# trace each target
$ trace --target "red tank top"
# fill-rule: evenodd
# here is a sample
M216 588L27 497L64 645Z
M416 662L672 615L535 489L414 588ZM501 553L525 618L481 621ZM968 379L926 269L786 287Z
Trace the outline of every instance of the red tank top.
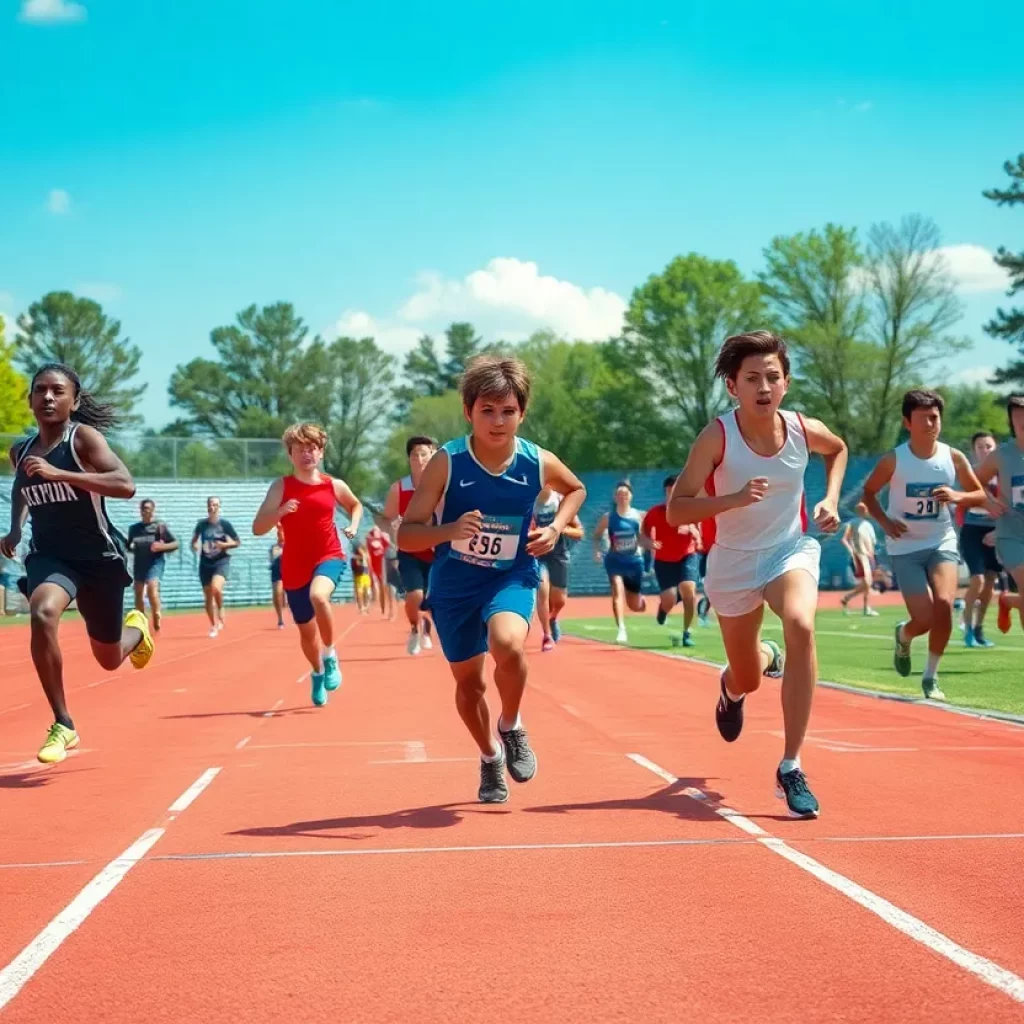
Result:
M399 491L399 513L403 518L415 491L411 476L407 476L398 481ZM410 553L422 561L427 562L433 562L434 554L432 547L419 551Z
M282 584L286 590L298 589L305 586L311 581L315 568L325 561L344 558L344 553L334 520L336 501L331 477L322 474L318 484L304 484L293 476L284 477L283 503L293 499L299 502L298 509L282 519L286 538L281 561Z

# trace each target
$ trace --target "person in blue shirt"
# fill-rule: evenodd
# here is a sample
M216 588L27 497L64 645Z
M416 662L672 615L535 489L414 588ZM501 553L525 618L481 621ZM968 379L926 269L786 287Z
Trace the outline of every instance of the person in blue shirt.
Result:
M520 709L527 676L525 649L540 577L537 559L552 551L586 499L585 486L556 456L517 436L530 397L530 378L523 362L483 355L468 365L460 389L470 435L443 445L426 466L398 530L398 546L403 552L434 548L435 557L430 574L430 601L441 648L456 680L456 708L481 752L479 800L497 804L508 800L505 769L515 782L527 782L535 775L537 763L521 721ZM550 525L531 529L535 499L546 486L564 497ZM496 741L485 696L484 666L487 652L495 661L495 683L501 702ZM437 525L431 523L436 509Z
M641 592L644 574L650 565L650 538L643 534L642 527L645 513L632 507L633 489L628 480L616 484L613 508L601 518L596 525L593 536L595 559L603 563L610 580L613 613L617 627L616 643L628 644L628 638L625 621L624 605L634 612L642 613L647 607ZM608 536L608 552L602 552L602 542L606 532Z

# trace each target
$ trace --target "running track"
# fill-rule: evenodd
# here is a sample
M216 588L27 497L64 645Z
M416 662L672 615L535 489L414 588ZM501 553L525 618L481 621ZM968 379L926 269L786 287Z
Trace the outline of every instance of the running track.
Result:
M330 1019L364 1022L627 1021L1020 1021L1024 1015L1024 729L822 688L804 761L824 810L818 822L791 822L773 797L773 770L781 749L777 685L769 682L750 704L745 735L734 747L721 742L713 726L714 670L568 638L553 655L533 654L524 717L539 756L539 776L498 808L476 805L477 762L452 705L449 675L437 651L408 659L400 627L338 610L345 683L324 710L311 708L293 632L269 629L270 612L234 614L223 637L210 642L200 616L169 617L151 668L106 676L90 661L79 625L65 626L68 677L83 749L53 769L33 762L47 723L21 627L0 629L0 1020L6 1022L300 1022ZM606 614L605 606L576 602L573 614Z

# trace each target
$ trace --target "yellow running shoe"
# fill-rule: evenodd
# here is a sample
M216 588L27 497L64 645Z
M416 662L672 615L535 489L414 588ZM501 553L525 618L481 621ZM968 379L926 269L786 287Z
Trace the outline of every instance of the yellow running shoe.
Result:
M66 758L68 750L72 749L78 745L80 741L76 731L68 728L59 723L55 722L51 727L48 733L47 740L39 751L37 757L40 762L49 764L61 762Z
M145 615L137 610L132 610L127 613L124 622L125 627L133 627L139 629L142 635L141 641L129 655L131 662L136 669L143 669L149 662L154 652L154 645L150 630L149 623Z

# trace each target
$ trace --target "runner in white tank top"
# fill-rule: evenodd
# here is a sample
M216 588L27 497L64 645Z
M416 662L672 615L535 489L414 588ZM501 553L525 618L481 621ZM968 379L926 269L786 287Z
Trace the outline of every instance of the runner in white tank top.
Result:
M914 637L929 633L929 653L921 683L926 698L945 699L937 681L938 665L952 631L952 609L958 585L959 549L949 505L955 503L970 507L985 504L985 495L965 455L939 441L944 401L936 392L916 389L906 393L902 405L903 423L910 435L909 441L883 456L865 483L863 501L886 535L886 546L911 619L896 625L894 667L901 676L909 676L912 670L910 647ZM889 485L888 511L883 511L877 494Z
M768 332L758 331L729 338L720 350L715 369L739 407L709 424L700 434L673 489L668 512L670 526L714 520L715 534L709 553L705 588L719 619L728 665L722 676L716 720L721 736L731 743L742 730L745 696L759 687L762 675L782 675L785 750L776 774L777 791L796 817L817 817L819 807L800 768L799 754L807 729L817 672L814 626L820 549L817 541L807 536L803 480L810 453L823 455L827 474L826 498L815 506L813 518L818 529L831 533L839 527L838 502L847 460L846 444L819 421L778 409L789 387L789 359L783 339ZM785 664L778 645L760 638L765 601L782 619L786 650Z

